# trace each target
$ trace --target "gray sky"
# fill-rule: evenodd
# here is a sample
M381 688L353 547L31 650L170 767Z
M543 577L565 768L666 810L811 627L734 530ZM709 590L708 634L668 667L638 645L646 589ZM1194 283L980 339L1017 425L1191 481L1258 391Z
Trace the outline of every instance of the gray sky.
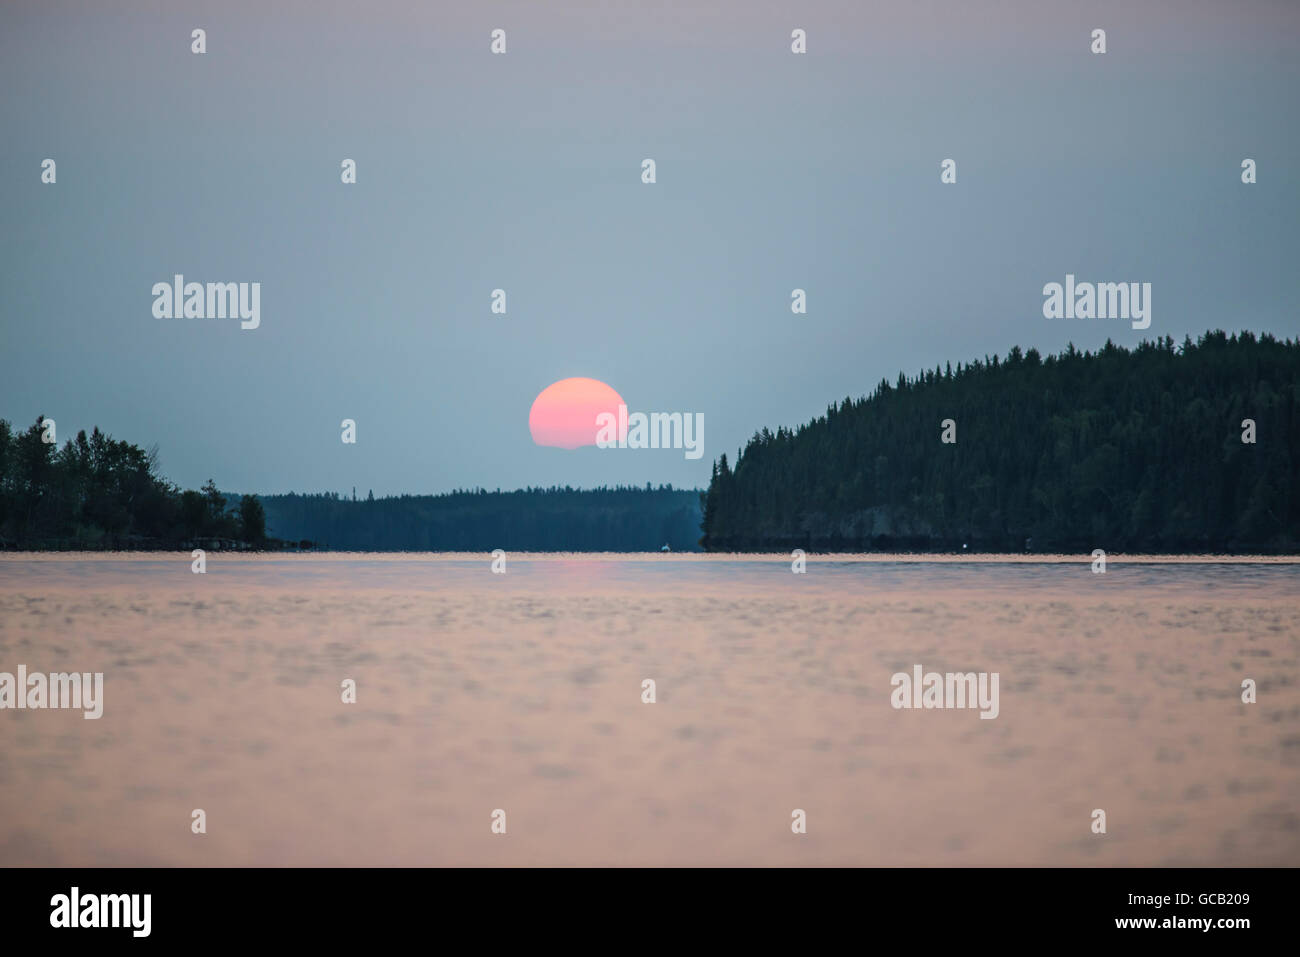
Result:
M1294 288L1300 226L1300 8L1295 2L817 2L275 3L7 3L0 10L0 416L26 427L41 412L57 420L60 441L93 424L140 445L159 443L164 474L190 488L211 477L231 491L439 492L454 487L665 482L706 485L710 461L764 426L796 425L900 372L1022 348L1135 342L1143 335L1119 320L1044 320L1042 285L1065 279L1152 283L1152 336L1196 334L1210 327L1300 335ZM598 378L620 391L632 410L704 413L705 457L692 461L676 450L540 449L529 439L528 408L544 386L571 375ZM194 282L261 282L261 325L153 318L151 287L178 272ZM807 29L809 53L790 54L790 30ZM508 315L490 315L490 292L507 290ZM808 290L808 315L790 313L793 288ZM489 32L506 29L508 54L489 53ZM357 445L340 443L341 419L357 420ZM957 184L940 184L942 159L957 160ZM1258 162L1258 184L1240 183L1244 157ZM342 159L357 160L358 183L340 183ZM207 53L190 53L192 28L207 30ZM656 159L658 183L641 184L641 160ZM1095 27L1107 30L1107 53L1088 51ZM57 160L57 184L40 183L44 158Z

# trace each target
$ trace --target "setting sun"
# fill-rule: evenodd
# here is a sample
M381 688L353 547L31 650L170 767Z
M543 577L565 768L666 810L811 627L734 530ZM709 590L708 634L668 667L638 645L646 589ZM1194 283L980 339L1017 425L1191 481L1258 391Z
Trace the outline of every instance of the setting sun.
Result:
M542 391L533 402L529 415L529 429L536 445L573 449L588 445L595 445L598 430L597 417L604 412L618 416L619 407L624 404L622 397L610 386L598 380L582 377L575 377L557 381Z

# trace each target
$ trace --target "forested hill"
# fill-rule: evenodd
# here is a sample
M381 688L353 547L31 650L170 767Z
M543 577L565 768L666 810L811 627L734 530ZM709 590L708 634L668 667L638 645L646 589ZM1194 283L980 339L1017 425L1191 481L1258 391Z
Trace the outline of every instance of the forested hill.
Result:
M589 489L541 488L512 491L461 491L443 495L350 499L334 493L307 495L272 495L259 497L265 508L268 534L291 540L308 539L330 549L353 550L512 551L657 551L666 543L674 551L699 550L701 492L648 486L644 488L626 487Z
M869 397L844 401L804 427L757 433L732 465L719 458L705 500L703 545L710 550L910 548L1033 551L1086 550L1231 552L1300 551L1300 341L1213 332L1177 347L1169 337L1130 350L1109 343L1095 354L1075 350L1044 358L1035 350L934 369L891 385L883 380ZM955 420L955 443L942 442L945 419ZM1254 443L1243 442L1243 419L1254 419Z

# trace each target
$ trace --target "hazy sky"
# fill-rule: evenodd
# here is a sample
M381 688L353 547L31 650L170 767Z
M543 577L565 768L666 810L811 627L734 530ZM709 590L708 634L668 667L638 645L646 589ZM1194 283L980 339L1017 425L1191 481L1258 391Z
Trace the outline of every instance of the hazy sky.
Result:
M1140 339L1123 320L1044 320L1042 286L1065 279L1152 283L1152 336L1196 334L1212 327L1300 334L1295 287L1300 234L1300 2L1113 2L629 2L554 0L318 3L8 2L0 7L0 416L24 427L42 413L57 420L60 441L93 424L141 445L159 444L164 475L189 488L211 477L229 491L439 492L453 487L708 481L709 463L763 426L796 425L886 377L1030 345L1046 350ZM700 412L705 420L703 459L674 450L540 449L529 439L528 407L546 385L572 375L610 383L635 411ZM261 328L241 331L238 322L153 318L151 287L178 272L193 282L261 282ZM507 316L489 313L492 289L507 291ZM808 31L808 54L789 52L794 27ZM793 288L807 290L808 315L790 313ZM357 445L339 441L343 418L357 420ZM492 55L489 33L505 28L508 53ZM957 161L957 184L939 183L943 159ZM340 183L342 159L357 161L357 184ZM1257 161L1258 183L1241 184L1240 162ZM207 53L190 53L193 28L207 30ZM1090 53L1092 29L1106 29L1107 53ZM658 183L641 183L642 159L656 160ZM40 182L44 158L57 161L57 183Z

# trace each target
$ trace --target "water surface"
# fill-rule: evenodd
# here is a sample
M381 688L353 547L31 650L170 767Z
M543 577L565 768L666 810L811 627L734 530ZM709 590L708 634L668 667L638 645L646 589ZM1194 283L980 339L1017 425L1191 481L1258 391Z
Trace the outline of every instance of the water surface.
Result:
M507 556L507 574L492 574L490 556L362 555L209 556L206 575L191 574L189 555L0 556L0 671L104 671L104 718L89 722L73 711L0 711L0 865L652 864L1059 865L1300 865L1300 565L1284 562L1114 560L1097 576L1086 560L814 559L796 576L783 556ZM894 710L890 677L919 663L928 671L999 672L1000 716L986 721L973 710ZM1258 704L1241 703L1242 678L1258 682ZM192 809L206 810L208 833L191 834ZM793 809L807 812L808 834L790 833ZM339 700L344 678L357 681L357 704ZM507 835L491 834L491 813L506 810ZM1091 833L1093 809L1107 811L1107 834ZM644 678L656 681L657 703L641 703Z

